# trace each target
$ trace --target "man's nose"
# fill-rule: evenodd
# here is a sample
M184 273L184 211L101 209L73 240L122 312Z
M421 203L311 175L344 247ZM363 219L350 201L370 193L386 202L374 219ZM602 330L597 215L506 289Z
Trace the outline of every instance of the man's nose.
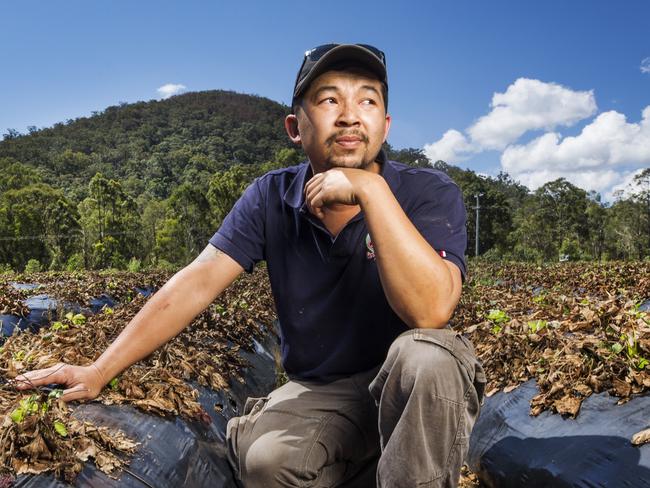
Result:
M340 105L340 111L336 123L337 126L342 126L346 127L360 124L359 118L355 104L350 102L342 102Z

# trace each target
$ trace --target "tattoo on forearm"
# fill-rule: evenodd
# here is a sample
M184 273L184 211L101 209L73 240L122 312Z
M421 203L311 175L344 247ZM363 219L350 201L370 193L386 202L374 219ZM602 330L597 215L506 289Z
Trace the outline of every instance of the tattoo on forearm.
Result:
M195 262L206 262L215 260L218 256L222 254L222 251L218 249L211 245L208 245L200 254L195 260Z

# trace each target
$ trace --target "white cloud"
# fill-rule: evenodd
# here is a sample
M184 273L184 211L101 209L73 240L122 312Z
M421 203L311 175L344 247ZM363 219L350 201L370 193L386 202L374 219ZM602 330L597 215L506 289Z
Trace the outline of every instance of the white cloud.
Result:
M181 84L173 84L169 83L162 86L157 89L158 92L163 99L166 99L183 91L186 90L186 86Z
M502 150L528 131L543 129L551 130L558 126L569 126L595 113L597 109L593 91L575 91L555 83L548 83L533 79L519 78L502 93L494 93L491 104L492 110L480 118L466 130L466 135L454 129L449 130L437 141L424 146L425 154L434 161L440 159L450 163L458 163L477 153L487 150Z
M642 112L642 120L638 123L628 123L624 115L613 110L601 114L591 123L584 127L578 136L561 138L558 133L547 133L524 145L513 145L506 148L501 157L503 169L514 174L543 167L558 171L589 169L598 169L625 164L650 164L650 105Z
M640 69L642 73L645 73L650 74L650 57L647 57L641 61Z
M591 123L584 127L579 135L562 139L559 133L547 133L524 145L513 145L506 148L501 157L501 164L504 170L533 190L548 181L561 177L586 190L593 190L603 193L606 200L611 200L616 189L625 189L635 172L623 171L623 167L636 166L650 166L650 105L642 111L642 120L638 123L628 123L624 115L615 111L609 111L601 114Z
M450 129L437 141L424 146L424 152L432 160L442 159L449 163L456 164L486 150L501 150L501 167L514 178L533 190L547 182L561 177L586 190L596 190L610 201L616 190L625 187L637 168L650 166L650 105L643 110L641 119L638 123L627 122L625 115L614 110L602 113L584 127L579 135L564 137L557 131L557 127L569 127L595 114L597 107L593 91L576 91L558 84L520 77L502 93L494 93L490 112L476 120L465 132ZM547 132L525 144L516 144L520 137L532 130L546 130ZM642 61L642 71L650 72L650 57Z
M446 132L441 139L433 143L425 145L423 149L426 156L433 162L440 160L447 162L458 162L466 159L476 152L476 150L463 134L456 130L452 129Z
M546 83L535 79L519 78L507 88L506 93L494 93L491 105L492 111L479 119L467 131L474 143L483 148L501 150L530 130L546 129L550 130L558 126L570 126L581 120L594 114L597 109L593 91L575 91L555 83Z

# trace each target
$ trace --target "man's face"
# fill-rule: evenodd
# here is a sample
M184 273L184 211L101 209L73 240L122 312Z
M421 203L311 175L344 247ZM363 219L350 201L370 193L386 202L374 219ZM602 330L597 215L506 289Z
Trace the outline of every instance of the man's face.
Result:
M378 171L377 166L373 164L382 144L386 139L390 125L390 117L385 111L381 82L366 72L356 71L329 71L322 74L311 83L296 114L288 116L285 124L292 140L302 145L315 171L322 171L335 167L342 167L366 169ZM290 124L297 124L297 137L291 133Z

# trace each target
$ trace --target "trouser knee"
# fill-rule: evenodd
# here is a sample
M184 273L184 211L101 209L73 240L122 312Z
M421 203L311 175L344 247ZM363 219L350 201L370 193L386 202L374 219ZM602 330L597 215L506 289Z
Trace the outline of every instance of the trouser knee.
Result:
M385 376L389 375L400 378L399 385L404 395L413 390L423 390L432 395L461 402L472 380L469 376L469 371L465 368L464 359L459 352L453 331L433 329L412 329L402 334L394 341L389 350L386 360L382 369Z

